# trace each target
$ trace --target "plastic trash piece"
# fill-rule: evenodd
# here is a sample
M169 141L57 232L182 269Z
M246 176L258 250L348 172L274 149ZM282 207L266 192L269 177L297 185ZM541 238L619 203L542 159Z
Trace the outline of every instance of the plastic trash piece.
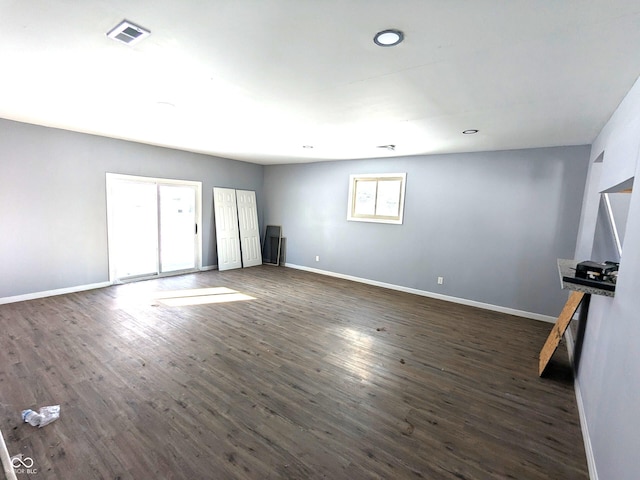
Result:
M47 425L60 417L60 405L54 405L52 406L46 406L40 408L39 413L43 418L39 426L43 427Z
M54 405L50 406L41 407L38 412L29 409L22 411L22 417L25 423L28 423L33 426L37 426L42 428L60 417L60 405Z
M32 410L28 409L23 411L22 412L22 418L25 423L28 423L33 426L40 426L43 416Z

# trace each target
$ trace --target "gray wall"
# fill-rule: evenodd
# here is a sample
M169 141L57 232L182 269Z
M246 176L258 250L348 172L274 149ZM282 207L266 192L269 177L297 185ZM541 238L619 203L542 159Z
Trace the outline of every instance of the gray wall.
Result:
M640 417L638 406L640 394L640 185L636 180L635 189L630 198L618 283L614 298L592 296L582 342L576 345L579 361L577 368L578 400L583 406L587 434L593 451L593 464L600 480L630 480L640 478L640 463L637 456L640 451ZM592 253L598 209L599 192L619 184L632 176L640 179L640 166L638 153L640 149L640 82L638 80L592 145L591 158L593 162L604 152L601 163L591 163L586 190L575 258L588 259Z
M217 265L211 189L216 185L256 191L260 225L262 217L263 166L191 153L8 121L0 119L0 298L104 282L108 281L108 268L105 172L202 181L203 203L203 266Z
M566 292L560 291L556 263L558 257L573 257L588 164L589 146L571 147L365 160L265 167L264 181L265 203L265 224L282 225L287 242L287 263L495 305L556 317L566 300ZM349 174L407 172L405 214L403 226L346 221ZM444 276L444 285L437 285L437 276Z

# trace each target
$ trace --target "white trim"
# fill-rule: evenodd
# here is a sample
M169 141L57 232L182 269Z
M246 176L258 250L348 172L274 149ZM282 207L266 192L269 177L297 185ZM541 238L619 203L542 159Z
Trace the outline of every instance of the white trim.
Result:
M598 474L587 422L586 417L583 399L574 363L575 343L571 329L567 329L565 333L566 346L570 362L573 368L574 384L574 388L582 433L589 475L590 480L598 480Z
M418 295L465 305L498 312L551 323L555 323L557 319L554 317L490 304L426 291L367 279L298 265L285 263L286 267L297 269L367 284Z
M619 258L622 256L622 246L619 235L618 230L612 208L608 192L602 194L607 212L608 219L610 223L612 232L616 246Z
M59 295L107 287L114 285L122 284L124 282L111 282L107 281L96 283L45 291L43 291L8 297L0 297L0 305L5 304L36 299ZM218 269L218 265L212 265L208 266L204 266L196 270L191 270L186 272L182 272L163 276L171 276L180 275L214 270ZM162 276L154 276L148 278L159 278Z
M0 304L5 304L42 298L59 295L94 289L107 287L113 285L109 282L101 282L99 283L89 284L52 290L36 292L27 294L0 298Z
M37 299L89 290L107 287L114 285L122 284L122 282L102 282L52 290L36 292L27 294L7 297L0 297L0 305L5 304ZM174 275L181 275L191 273L196 273L199 271L204 271L217 270L218 266L216 265L209 266L204 266L197 270L193 270L186 272L181 272ZM149 277L152 278L159 278L159 276ZM167 276L174 276L172 275L164 275Z
M133 276L134 277L127 277L123 279L117 279L110 284L115 285L119 285L144 281L169 277L189 274L201 272L199 268L194 269L180 270L175 271L165 272L157 274Z

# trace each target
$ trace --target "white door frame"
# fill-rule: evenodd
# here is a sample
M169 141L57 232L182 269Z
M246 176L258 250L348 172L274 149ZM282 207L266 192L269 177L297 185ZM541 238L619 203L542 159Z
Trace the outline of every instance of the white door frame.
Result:
M114 184L119 181L131 181L149 183L154 183L157 185L175 185L192 186L196 188L196 226L197 230L195 238L196 244L196 251L195 268L187 271L198 271L202 269L202 182L154 177L135 176L131 175L111 173L107 172L106 177L107 230L108 242L109 283L116 283L121 281L117 278L115 258L113 257L114 241L113 235L114 213L109 200ZM186 271L174 271L166 273L161 273L151 276L154 277L175 275Z

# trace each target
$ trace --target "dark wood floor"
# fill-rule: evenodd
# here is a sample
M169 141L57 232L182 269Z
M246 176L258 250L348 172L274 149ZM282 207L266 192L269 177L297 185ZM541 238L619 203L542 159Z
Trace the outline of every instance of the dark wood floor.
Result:
M558 349L545 379L537 377L537 355L552 325L290 269L264 266L242 270L198 273L0 306L0 424L11 456L20 453L33 459L37 475L20 474L17 478L46 479L416 479L587 479L588 475L569 365L564 348ZM167 306L157 299L170 291L224 286L252 296L254 300L187 306ZM41 430L20 422L21 409L61 403L61 419Z

